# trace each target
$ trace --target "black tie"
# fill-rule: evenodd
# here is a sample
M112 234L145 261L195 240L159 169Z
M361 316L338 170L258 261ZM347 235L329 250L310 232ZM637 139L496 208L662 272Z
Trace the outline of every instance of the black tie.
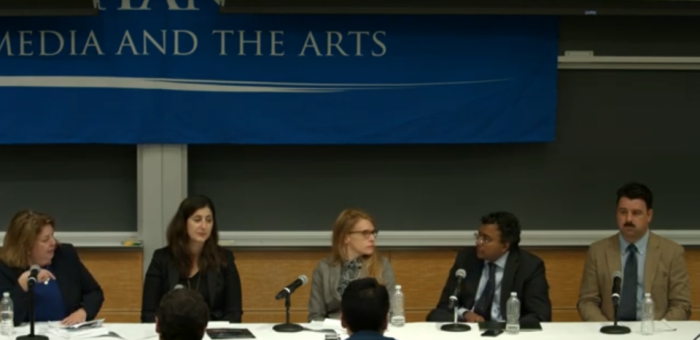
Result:
M627 248L627 257L624 270L622 291L619 312L619 319L622 321L636 321L637 317L637 292L638 274L637 255L636 257L637 248L634 244L630 244Z
M474 308L474 313L475 313L483 317L485 321L490 321L491 315L491 310L493 298L494 296L496 279L495 278L495 264L491 262L488 264L489 270L489 277L484 290L481 295Z

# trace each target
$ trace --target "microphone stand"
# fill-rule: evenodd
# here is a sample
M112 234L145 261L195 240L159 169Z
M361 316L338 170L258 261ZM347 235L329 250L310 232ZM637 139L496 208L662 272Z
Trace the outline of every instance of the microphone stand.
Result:
M466 324L462 324L458 323L458 305L456 296L451 296L450 299L451 304L454 304L454 319L453 323L442 325L440 329L447 332L465 332L471 330L470 326Z
M606 334L614 335L627 334L631 333L631 330L628 326L618 325L618 316L619 302L619 298L613 297L614 319L614 324L612 325L603 326L600 330L601 333Z
M304 330L301 325L297 324L290 323L290 306L291 308L290 295L292 294L287 294L285 297L285 323L279 324L273 326L273 330L277 332L291 333L296 332L300 332Z
M15 340L49 340L48 336L40 335L35 335L35 317L34 294L34 290L35 280L28 280L29 307L30 327L30 334L22 336L17 336Z

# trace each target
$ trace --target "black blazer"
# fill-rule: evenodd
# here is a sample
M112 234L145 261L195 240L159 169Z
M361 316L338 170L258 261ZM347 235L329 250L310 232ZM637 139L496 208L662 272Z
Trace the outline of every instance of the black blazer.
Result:
M242 316L242 303L240 278L234 262L233 253L223 248L219 247L226 264L219 270L211 270L206 273L210 301L206 301L210 310L210 317L212 321L225 321L240 323ZM142 300L141 322L150 323L155 322L155 315L162 297L176 286L180 279L179 269L168 246L155 251L145 277Z
M505 314L507 302L511 292L516 292L521 302L521 321L530 321L547 322L551 321L551 303L549 297L549 288L545 273L545 267L543 261L535 255L524 250L512 249L508 256L501 285L501 295L500 308ZM475 297L485 262L477 257L475 248L471 247L458 252L453 266L450 270L447 281L441 295L437 308L448 310L449 298L452 294L457 283L455 272L459 269L465 269L467 273L459 300L459 305L470 309L475 303Z
M65 308L65 314L69 315L82 307L86 312L88 320L93 320L100 310L104 300L104 295L100 286L82 263L74 247L70 244L62 243L56 247L52 263L55 277L60 290ZM22 290L18 282L19 276L29 268L12 268L0 261L0 293L9 292L14 304L14 320L15 326L29 321L28 304L28 293Z

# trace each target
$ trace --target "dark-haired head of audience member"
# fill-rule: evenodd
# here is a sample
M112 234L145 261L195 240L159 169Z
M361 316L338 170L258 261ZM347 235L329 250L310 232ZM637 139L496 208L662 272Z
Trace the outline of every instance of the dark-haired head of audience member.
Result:
M351 282L344 291L341 301L341 322L343 327L346 328L349 334L368 331L369 332L384 333L388 325L388 315L390 307L390 297L387 289L374 278L369 277L360 279Z
M164 295L160 303L156 316L156 332L159 334L160 340L202 340L209 320L209 310L201 295L196 290L184 289L176 289Z
M653 194L651 190L643 184L636 182L629 182L617 190L617 208L616 219L621 236L629 243L633 243L643 237L647 232L653 216Z
M478 257L488 262L494 262L510 250L518 249L520 240L521 228L518 218L513 214L508 212L501 211L491 213L481 217L481 224L475 236L477 241L476 248Z

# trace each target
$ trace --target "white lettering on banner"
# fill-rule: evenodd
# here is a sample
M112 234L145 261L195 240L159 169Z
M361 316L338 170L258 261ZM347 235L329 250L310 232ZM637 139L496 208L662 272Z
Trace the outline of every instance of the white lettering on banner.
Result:
M326 56L333 56L332 52L332 48L336 48L339 53L344 56L348 56L348 54L344 52L340 44L343 38L343 36L340 32L334 31L328 31L326 32L327 38L327 49ZM333 35L337 38L337 42L333 42Z
M387 51L386 45L379 39L379 35L386 37L386 32L382 31L378 31L373 34L372 39L375 44L380 48L381 52L378 53L373 50L371 53L372 56L377 57L381 57L385 55Z
M10 40L10 31L6 32L3 38L0 42L0 52L5 48L7 52L7 56L13 56L12 50L12 46Z
M280 52L277 52L277 45L283 46L283 41L277 41L276 35L278 34L282 35L285 33L282 31L270 31L271 37L271 49L270 56L284 56L284 51Z
M144 30L143 32L144 36L143 43L143 55L149 55L148 50L148 42L151 42L162 55L166 55L166 51L167 31L165 30L161 30L161 43L156 42L154 38L148 31Z
M150 55L148 51L149 42L164 56L167 52L167 30L161 30L161 35L160 42L155 40L157 39L147 31L143 29L143 48L141 52L139 52L133 39L131 33L127 30L123 36L119 47L115 55L123 55L123 49L128 46L131 50L131 54L136 56L141 55ZM196 36L193 32L185 30L173 30L173 51L172 55L179 56L185 56L193 54L196 50L198 46L198 41ZM181 33L187 35L192 41L192 46L189 51L185 52L181 51L180 43L181 39L180 37Z
M241 30L239 33L239 51L238 56L246 56L245 51L244 44L249 43L255 44L256 48L255 56L262 56L261 47L261 37L262 31L258 30L254 32L256 36L255 40L245 40L245 31Z
M364 31L350 31L349 30L348 35L355 35L356 39L356 46L355 50L356 50L355 56L363 56L362 53L362 35L366 35L369 36L370 32Z
M173 55L184 56L190 55L196 51L198 44L197 36L193 32L186 30L174 30L174 51ZM184 53L180 51L180 38L179 40L180 32L189 35L192 40L192 47L190 51Z
M372 49L371 54L374 57L381 57L385 55L387 51L386 44L379 38L387 36L385 31L377 31L372 33L368 31L348 31L345 35L350 36L355 36L354 56L363 56L362 51L363 41L362 37L371 35L373 44L379 49ZM326 31L326 52L325 56L336 56L333 52L334 49L342 56L346 57L350 55L346 52L347 46L344 49L341 45L344 36L341 32L335 31ZM313 31L309 31L301 50L298 56L302 57L306 56L307 49L312 49L316 56L320 57L325 55L322 54Z
M86 38L82 38L83 34L75 30L64 32L53 30L0 31L0 56L17 57L29 57L36 56L49 57L61 55L82 56L90 54L105 55L94 31L90 30ZM383 57L387 52L387 47L383 40L386 36L386 31L349 31L345 32L331 30L319 32L308 31L297 57ZM158 31L136 30L125 30L114 53L116 56L129 55L140 56L161 55L188 56L197 53L199 41L197 35L189 30L163 30ZM285 32L280 30L269 31L223 30L213 30L212 35L219 35L219 56L255 57L268 56L281 57L286 55ZM77 40L86 39L84 43Z
M29 45L30 47L32 44L32 40L27 40L26 37L27 34L30 35L32 34L32 31L19 31L20 39L19 55L22 56L29 56L33 55L33 51L27 52L25 50L25 46Z
M125 46L129 46L131 48L132 54L133 55L139 55L137 51L130 33L128 29L124 34L120 45L118 51L114 54L118 55L122 55L122 50Z
M138 4L139 0L121 0L121 5L117 10L152 10L149 6L150 0L141 0L140 4ZM200 9L195 6L195 0L184 0L186 3L185 7L180 7L179 2L183 2L183 0L178 1L176 0L165 0L167 4L169 10L185 10L196 11ZM219 6L223 5L224 0L212 0ZM100 6L99 9L102 10L106 10ZM137 4L135 7L131 5Z
M81 55L85 55L88 53L86 53L89 47L94 47L99 55L104 55L104 54L101 49L97 39L93 30L90 31L90 32L86 43L81 54Z
M11 32L7 30L0 41L0 55L4 53L7 56L16 56L13 52L13 42L15 42L18 52L17 56L26 56L24 57L34 56L33 31L17 31L17 37L13 39ZM38 46L39 44L39 56L55 56L60 54L65 50L66 40L64 35L57 31L39 31ZM79 55L87 55L89 48L94 48L97 55L104 55L93 30L91 30L88 35L86 41L82 46L82 50ZM78 55L75 50L78 46L76 40L76 30L69 31L70 36L69 40L69 55L74 56ZM47 52L47 42L53 40L58 43L55 51Z
M306 50L308 47L312 47L314 50L316 54L316 56L323 56L320 52L313 34L313 32L309 31L311 32L308 32L306 40L302 49L300 53L299 52L299 56L305 56Z
M63 49L65 45L65 41L63 37L59 32L53 31L40 31L40 56L54 56L59 54ZM46 34L50 34L56 37L58 41L58 46L55 52L49 53L46 52L46 46L45 42L47 41Z

